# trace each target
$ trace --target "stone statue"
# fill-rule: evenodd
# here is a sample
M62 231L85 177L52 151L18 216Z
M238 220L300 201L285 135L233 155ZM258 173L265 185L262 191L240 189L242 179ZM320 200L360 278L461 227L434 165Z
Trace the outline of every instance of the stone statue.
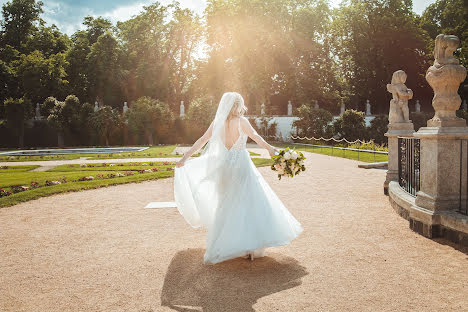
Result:
M290 99L288 102L287 114L288 116L292 116L292 105Z
M261 115L265 115L265 105L263 102L261 105Z
M99 110L99 106L98 101L95 101L94 112L97 112Z
M429 67L426 73L426 80L434 91L434 96L432 102L435 113L434 117L427 123L428 127L466 127L466 120L456 117L456 112L459 108L461 103L461 99L457 92L459 87L460 83L464 81L467 73L466 69L460 65L457 59L453 56L453 52L458 48L460 41L456 36L439 34L436 38L435 43L434 56L435 60L433 65Z
M421 106L419 100L416 100L415 108L415 112L420 112L421 110Z
M313 101L315 102L314 108L317 109L321 108L320 107L317 100Z
M185 115L185 110L184 101L181 101L180 108L180 116L182 119Z
M410 123L409 116L408 100L413 98L413 93L411 89L407 88L405 84L407 77L406 72L399 70L394 72L392 76L391 84L387 84L387 88L388 92L392 93L393 98L390 102L389 119L389 123Z
M128 109L127 102L124 102L123 109L123 113L125 114L126 113Z
M35 116L37 120L41 119L40 106L40 105L38 102L36 105L35 112Z
M369 116L371 115L371 105L369 100L367 100L366 103L366 115Z
M340 115L344 114L345 110L346 110L345 105L344 103L341 103L340 111Z

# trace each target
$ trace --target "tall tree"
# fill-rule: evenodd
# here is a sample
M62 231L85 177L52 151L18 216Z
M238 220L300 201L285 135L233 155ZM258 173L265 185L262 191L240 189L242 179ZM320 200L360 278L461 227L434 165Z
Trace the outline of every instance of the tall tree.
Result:
M121 87L121 82L123 81L124 73L121 66L122 55L122 51L118 41L111 32L106 32L99 37L96 43L91 46L90 52L87 56L88 72L89 83L94 87L90 91L90 95L98 99L107 105L115 107L120 107L122 98Z
M1 22L2 30L2 45L10 45L19 51L23 51L23 46L26 42L31 34L37 30L37 24L42 22L39 15L43 12L42 8L43 4L41 1L29 0L11 0L3 5L2 10L2 14L3 18Z
M340 62L340 74L346 81L344 85L350 88L344 92L349 98L347 106L363 111L367 98L372 103L374 113L388 113L388 103L390 96L386 91L385 85L390 81L393 72L400 69L404 70L408 75L408 85L415 93L417 98L430 97L430 91L424 78L424 74L429 64L427 47L429 39L426 33L419 27L417 18L412 11L412 0L350 0L348 5L343 5L334 12L332 30L333 40L333 52Z

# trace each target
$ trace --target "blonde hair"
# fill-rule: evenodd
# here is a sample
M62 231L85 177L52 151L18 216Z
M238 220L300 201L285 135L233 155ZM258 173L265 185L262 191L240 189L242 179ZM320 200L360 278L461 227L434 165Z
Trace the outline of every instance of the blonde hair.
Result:
M227 118L228 120L235 117L240 117L244 115L247 111L247 107L245 106L243 97L238 93L237 92L233 92L234 96L235 94L235 99L233 105L229 114Z

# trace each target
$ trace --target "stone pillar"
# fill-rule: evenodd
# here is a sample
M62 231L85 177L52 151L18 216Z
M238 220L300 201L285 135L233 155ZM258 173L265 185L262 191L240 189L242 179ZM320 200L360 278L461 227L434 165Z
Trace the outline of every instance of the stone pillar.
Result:
M185 116L185 112L184 101L181 101L180 108L180 118L183 118Z
M420 156L421 186L410 215L410 225L412 229L428 237L434 237L439 235L440 212L451 210L456 210L459 204L460 172L460 164L461 140L468 139L468 128L464 119L456 117L456 110L460 108L461 100L457 92L460 84L466 78L466 70L452 54L458 48L459 42L457 36L438 35L435 41L435 48L434 52L435 60L434 65L429 68L426 73L426 79L434 91L432 103L435 113L434 117L427 122L427 127L423 127L414 135L420 139ZM467 157L465 152L461 163L466 163ZM466 182L466 174L461 178Z
M290 100L288 101L287 114L288 116L292 116L292 105Z
M346 110L345 105L344 103L341 103L340 111L340 115L343 115L345 111Z
M371 105L369 100L367 100L366 103L366 115L369 116L371 115Z
M398 181L398 137L413 137L414 129L413 123L409 119L408 100L413 97L413 92L407 88L405 84L407 77L406 73L400 69L392 74L391 84L387 84L387 88L388 92L392 93L392 99L390 102L388 131L385 135L388 139L388 168L385 182L384 183L384 193L388 195L388 186L391 181Z
M419 100L416 100L415 108L415 112L420 112L421 110L421 106Z
M124 102L123 107L123 114L125 114L127 112L128 108L127 102Z

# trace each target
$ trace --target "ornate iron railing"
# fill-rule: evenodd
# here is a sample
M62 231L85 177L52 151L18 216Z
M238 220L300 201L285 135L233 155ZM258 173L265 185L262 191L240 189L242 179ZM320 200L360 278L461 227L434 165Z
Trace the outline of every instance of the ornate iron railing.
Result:
M405 191L415 197L420 188L420 140L416 138L410 137L398 137L398 168L399 184Z
M463 214L468 215L468 174L467 176L468 168L468 140L460 140L460 162L459 166L460 170L459 195L459 203L458 212Z

